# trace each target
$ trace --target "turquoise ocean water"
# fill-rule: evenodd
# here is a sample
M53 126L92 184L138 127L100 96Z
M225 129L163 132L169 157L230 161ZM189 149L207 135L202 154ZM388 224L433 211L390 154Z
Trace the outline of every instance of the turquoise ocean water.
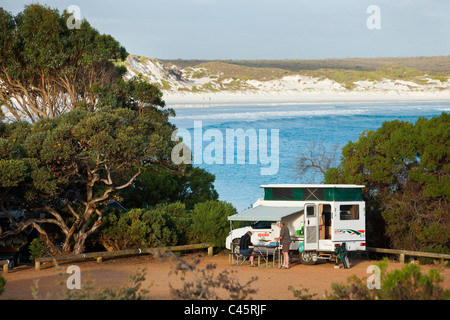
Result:
M295 161L300 152L314 143L330 148L336 144L341 148L350 141L355 141L364 130L377 130L384 121L399 120L414 122L420 117L430 118L450 111L450 102L396 102L394 103L365 103L262 105L246 105L183 107L173 107L177 115L170 120L179 128L187 130L191 136L191 146L194 156L194 164L216 175L215 187L219 194L219 199L232 203L239 212L251 206L263 193L260 185L267 184L302 183L321 182L322 176L310 176L298 177L294 168ZM234 146L226 144L227 135L233 137L230 132L238 133L238 129L257 139L254 140L247 139L245 145L234 140ZM245 148L245 163L237 163L237 158L242 150L237 148ZM263 174L261 168L271 169L268 176ZM278 146L275 142L278 133ZM267 140L259 140L266 136ZM219 146L223 146L219 152ZM274 162L278 159L278 165Z

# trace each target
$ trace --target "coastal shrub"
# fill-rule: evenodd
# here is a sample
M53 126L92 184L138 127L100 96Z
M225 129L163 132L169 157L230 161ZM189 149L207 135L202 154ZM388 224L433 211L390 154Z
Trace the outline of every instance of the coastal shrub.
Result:
M443 282L443 278L438 271L433 269L429 270L428 274L422 273L419 266L415 264L409 263L410 264L405 264L401 270L394 270L386 274L382 280L381 289L379 293L381 299L396 300L450 300L450 290L444 290L440 283Z
M443 278L437 270L432 269L427 273L422 272L418 265L410 263L404 265L399 271L398 269L387 272L386 271L388 265L384 260L378 264L381 270L380 289L369 289L367 283L367 278L360 279L354 275L347 279L347 284L332 284L331 293L326 292L325 298L331 300L450 300L450 290L447 290L442 287Z
M179 244L179 239L183 241L188 238L186 234L189 224L184 205L179 203L161 204L148 209L133 209L127 212L114 211L107 214L104 220L103 227L98 237L99 241L105 249L110 251L115 250L176 245Z
M111 211L105 214L101 229L98 234L97 241L108 251L137 248L180 245L191 243L213 243L218 247L223 247L229 230L228 216L236 213L236 209L229 203L215 200L209 200L195 205L192 211L187 210L185 204L179 202L171 203L163 203L144 209L133 209L127 212L119 211Z
M365 130L355 142L349 142L342 150L341 164L337 167L329 169L325 175L325 183L343 183L364 185L363 197L366 202L367 218L367 235L370 246L377 247L388 245L393 248L417 251L425 248L438 250L447 253L450 246L450 195L448 191L450 187L450 149L447 144L450 139L450 114L443 112L440 116L429 119L421 117L414 123L397 120L384 122L378 130Z
M0 294L1 296L4 291L4 288L6 284L6 280L0 275Z
M127 208L145 208L152 207L160 203L166 203L180 202L185 205L187 210L191 210L196 203L205 201L218 199L218 194L214 187L215 176L203 169L189 165L184 170L182 175L166 170L154 169L154 167L144 167L140 176L136 178L132 186L120 192L121 204Z
M192 233L191 237L194 241L196 240L201 243L207 243L212 242L218 247L224 247L226 237L229 231L229 222L227 218L229 216L237 213L236 209L231 205L233 204L227 202L214 200L208 201L196 204L191 214L192 226Z
M170 230L170 234L166 232L169 237L169 234L171 238L167 237L167 241L162 241L166 245L183 245L188 243L189 234L190 230L191 222L190 218L187 212L185 204L178 202L173 203L167 203L159 204L151 208L147 209L145 217L149 223L156 217L160 216L165 220L164 226ZM165 239L164 235L162 239Z
M309 293L309 289L302 286L301 287L300 289L295 289L291 284L289 287L288 285L288 290L292 291L294 297L300 300L312 300L314 296L318 295L315 293Z
M41 257L47 252L47 248L44 242L39 238L34 238L30 243L29 248L30 256L30 260L34 261L36 258L40 258Z

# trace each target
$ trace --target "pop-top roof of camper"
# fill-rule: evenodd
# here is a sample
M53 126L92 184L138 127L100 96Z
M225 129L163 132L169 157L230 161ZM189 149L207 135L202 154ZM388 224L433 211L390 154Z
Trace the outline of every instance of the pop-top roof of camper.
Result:
M259 187L264 188L264 200L284 200L307 201L362 201L362 191L363 185L341 184L270 184L268 185L262 185Z
M270 184L259 186L264 189L264 201L257 206L248 209L240 213L228 217L228 220L235 221L278 221L282 218L300 211L304 208L305 202L324 201L362 201L362 191L363 185L337 184Z
M259 187L264 188L337 188L341 189L354 188L362 188L366 187L364 185L344 184L269 184L267 185L262 185Z

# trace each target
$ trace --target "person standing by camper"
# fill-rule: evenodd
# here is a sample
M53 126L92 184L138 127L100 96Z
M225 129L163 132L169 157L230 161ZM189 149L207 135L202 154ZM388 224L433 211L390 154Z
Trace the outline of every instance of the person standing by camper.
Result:
M282 266L281 268L285 269L289 269L289 249L291 241L290 233L286 222L280 221L278 225L281 228L280 233L279 241L282 246L283 261Z
M250 231L249 231L241 238L240 243L240 251L238 251L242 254L250 254L249 260L252 268L257 266L253 263L254 257L253 251L248 247L253 246L251 239L252 232Z

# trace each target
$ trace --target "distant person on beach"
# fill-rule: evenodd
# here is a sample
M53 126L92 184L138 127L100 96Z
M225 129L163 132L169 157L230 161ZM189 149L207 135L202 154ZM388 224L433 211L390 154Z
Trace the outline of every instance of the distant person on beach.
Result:
M282 246L283 262L281 268L285 269L289 269L289 249L291 241L290 233L286 222L281 221L277 223L279 228L280 226L280 235L279 239L280 243Z
M249 231L241 238L240 243L240 253L243 254L251 254L249 258L251 268L252 267L256 267L257 266L253 263L254 257L253 250L252 250L248 247L253 246L253 245L251 241L251 237L252 233L253 232Z

